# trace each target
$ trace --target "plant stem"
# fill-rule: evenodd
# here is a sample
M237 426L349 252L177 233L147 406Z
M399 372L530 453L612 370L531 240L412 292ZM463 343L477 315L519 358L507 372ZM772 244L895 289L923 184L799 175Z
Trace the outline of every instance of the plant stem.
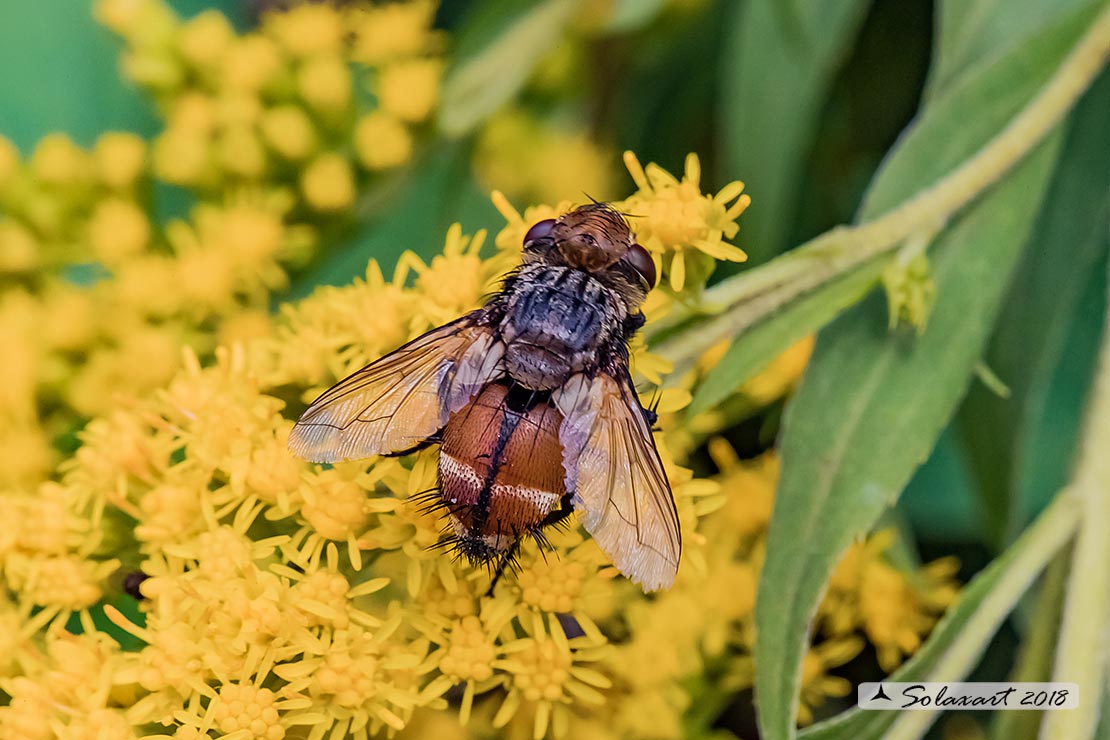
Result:
M1025 629L1015 669L1009 679L1018 682L1037 682L1050 680L1053 656L1059 636L1059 629L1071 552L1071 548L1063 548L1046 568L1029 622ZM991 727L991 740L1034 740L1037 736L1044 712L1036 710L996 712Z
M976 664L994 633L1033 581L1051 559L1072 537L1078 524L1081 507L1076 495L1068 488L1058 494L1050 505L1012 546L1018 553L985 599L932 669L921 681L935 682L963 680ZM938 709L903 712L883 737L889 740L908 740L921 737L936 719Z
M1040 736L1043 740L1072 740L1091 737L1098 721L1103 687L1106 677L1110 620L1110 536L1110 457L1106 454L1110 446L1110 304L1108 304L1098 370L1088 403L1086 423L1072 486L1083 507L1083 515L1071 564L1053 676L1054 681L1076 682L1080 688L1080 706L1072 711L1046 713Z
M1036 146L1070 110L1101 71L1110 56L1110 7L1102 11L1046 84L999 134L953 171L882 216L857 226L838 226L758 268L729 279L705 291L703 311L717 315L660 344L655 350L674 363L677 374L688 368L697 357L720 340L735 336L796 298L873 259L887 256L912 234L936 228L999 179Z

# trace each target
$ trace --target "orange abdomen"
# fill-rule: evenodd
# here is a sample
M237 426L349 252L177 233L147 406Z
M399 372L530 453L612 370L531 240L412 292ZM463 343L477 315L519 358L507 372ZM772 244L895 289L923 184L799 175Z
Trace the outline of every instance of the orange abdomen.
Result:
M489 385L471 403L450 418L444 430L439 462L441 495L450 512L450 520L462 552L475 560L488 560L507 551L523 536L536 529L559 504L565 493L563 449L558 436L562 415L545 399L537 401L535 394L523 389L509 390L503 385Z

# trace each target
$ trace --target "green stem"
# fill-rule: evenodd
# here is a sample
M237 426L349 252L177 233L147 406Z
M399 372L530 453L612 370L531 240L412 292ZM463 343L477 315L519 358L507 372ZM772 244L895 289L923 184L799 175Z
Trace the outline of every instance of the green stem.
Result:
M1110 447L1110 305L1108 305L1098 371L1088 403L1086 425L1072 486L1083 507L1083 514L1071 565L1052 680L1078 683L1080 690L1080 704L1077 710L1047 713L1042 725L1041 738L1045 740L1074 740L1091 737L1097 725L1107 667L1107 631L1110 625L1110 536L1110 457L1106 454Z
M1081 506L1073 491L1063 490L1012 547L1017 554L984 600L928 674L920 681L937 682L962 680L973 669L993 635L1014 606L1051 559L1072 537L1078 524ZM903 712L883 737L887 740L909 740L921 737L936 719L937 710Z
M705 291L703 311L716 315L689 331L684 331L659 345L655 350L674 363L678 373L688 368L696 358L719 341L735 336L798 297L874 259L887 256L910 235L936 228L985 190L1029 153L1066 114L1105 66L1110 53L1110 8L1103 11L1061 64L1051 79L1000 133L956 169L880 217L856 226L839 226L752 271L735 276Z
M1016 667L1009 679L1016 682L1038 682L1050 680L1053 656L1059 636L1059 629L1071 552L1070 548L1063 548L1048 566L1045 572L1031 617L1025 630ZM1043 712L1037 710L996 712L993 718L990 737L994 740L1036 740Z

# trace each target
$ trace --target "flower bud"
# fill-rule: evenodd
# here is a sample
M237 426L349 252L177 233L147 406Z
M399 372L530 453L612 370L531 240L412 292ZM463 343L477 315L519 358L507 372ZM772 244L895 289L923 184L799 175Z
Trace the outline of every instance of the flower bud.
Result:
M375 111L363 117L356 126L355 135L355 146L359 161L365 168L372 171L388 169L402 165L411 158L413 145L411 136L406 127L394 117L380 111Z
M317 145L317 136L311 120L302 108L291 105L285 105L272 108L262 113L261 128L266 143L276 152L284 158L296 161L305 158L315 150Z
M97 177L110 188L121 189L129 187L141 176L146 163L146 144L141 138L133 134L124 132L111 132L103 134L98 140L93 153Z
M302 190L310 206L319 211L334 211L341 210L351 205L355 196L355 184L353 174L347 160L339 154L327 153L316 158L301 175Z

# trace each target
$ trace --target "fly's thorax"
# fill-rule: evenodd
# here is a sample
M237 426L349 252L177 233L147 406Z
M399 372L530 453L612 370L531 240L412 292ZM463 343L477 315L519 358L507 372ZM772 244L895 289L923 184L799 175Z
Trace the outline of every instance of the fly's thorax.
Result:
M602 352L610 343L626 341L620 332L628 313L625 302L617 292L586 272L565 266L527 265L519 272L505 298L505 311L501 326L501 334L506 346L504 363L509 376L529 388L547 390L556 388L574 373L595 367Z
M487 387L470 405L451 417L444 430L439 466L441 494L449 512L449 520L461 552L475 560L489 559L510 549L520 537L538 528L565 495L563 451L558 434L562 418L545 394L536 394L521 388L510 389L496 383Z

